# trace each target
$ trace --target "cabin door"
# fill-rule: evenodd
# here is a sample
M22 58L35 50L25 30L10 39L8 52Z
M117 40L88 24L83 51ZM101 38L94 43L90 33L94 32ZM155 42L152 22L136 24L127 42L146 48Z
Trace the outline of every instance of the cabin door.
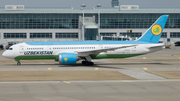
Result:
M24 51L24 46L19 46L19 53L21 53L21 55Z

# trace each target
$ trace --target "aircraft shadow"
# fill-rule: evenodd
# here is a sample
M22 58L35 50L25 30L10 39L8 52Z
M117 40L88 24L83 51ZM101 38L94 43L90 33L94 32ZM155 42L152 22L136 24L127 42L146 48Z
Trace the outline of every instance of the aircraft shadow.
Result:
M126 66L130 65L128 66L132 65L130 66L134 65L132 66L147 65L170 65L172 64L162 63L98 63L93 66L87 66L83 65L80 63L75 64L71 65L61 65L57 63L51 64L47 63L49 64L25 64L27 63L23 64L23 62L21 66L20 64L20 67L23 66L21 67L25 66L29 66L27 67L32 66L32 67L35 66L42 66L40 67L47 66L45 67L50 66L56 66L64 68L72 68L73 66L73 68L77 67L81 67L86 68L86 67L91 68L104 68L108 69L106 68L113 69L127 69L125 68L121 68L121 66ZM7 67L7 65L12 66L18 66L15 64L6 64ZM120 66L118 67L113 67L115 66Z
M6 64L6 66L20 67L24 67L28 68L29 67L33 67L37 66L46 67L46 68L51 66L55 66L63 68L74 68L78 67L82 68L80 67L85 68L102 68L117 69L125 69L123 68L117 68L119 67L116 68L109 65L104 64L106 65L102 64L104 65L95 64L94 66L87 66L83 65L80 63L75 64L71 65L61 65L57 63L53 64L25 64L27 63L23 64L23 63L19 66L15 64Z
M172 64L162 63L112 63L104 64L101 63L97 65L146 65L144 64L151 65L170 65Z

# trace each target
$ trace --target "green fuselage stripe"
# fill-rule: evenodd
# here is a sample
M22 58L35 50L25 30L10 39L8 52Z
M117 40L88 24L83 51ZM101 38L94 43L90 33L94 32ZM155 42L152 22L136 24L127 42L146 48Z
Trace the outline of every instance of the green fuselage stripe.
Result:
M25 55L27 56L19 56L15 58L15 61L26 60L40 60L53 59L58 59L58 55L37 55L29 56Z
M53 59L58 59L58 55L37 55L35 56L19 56L15 58L15 61L26 60L38 60ZM93 59L100 59L115 58L125 58L137 56L142 55L144 54L100 54L102 55L92 56L90 57Z
M125 58L137 56L141 55L143 54L100 54L102 55L92 56L90 57L93 59L98 59L111 58Z

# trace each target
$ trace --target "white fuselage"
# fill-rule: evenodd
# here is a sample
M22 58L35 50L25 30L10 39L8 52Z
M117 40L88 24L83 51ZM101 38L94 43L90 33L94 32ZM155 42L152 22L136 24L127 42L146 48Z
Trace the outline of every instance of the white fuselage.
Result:
M85 51L90 51L88 54L91 54L91 51L96 50L99 49L103 49L119 47L124 46L124 44L106 44L88 45L29 45L25 43L19 43L21 44L14 45L10 47L10 50L6 50L3 54L3 56L9 58L13 59L18 56L31 55L57 55L64 52L69 53L77 53ZM157 43L155 44L139 44L135 46L131 47L122 48L109 51L105 52L101 52L97 54L143 54L144 54L156 51L163 49L164 45L164 43ZM92 52L92 54L96 54L97 53ZM42 53L43 52L45 53Z

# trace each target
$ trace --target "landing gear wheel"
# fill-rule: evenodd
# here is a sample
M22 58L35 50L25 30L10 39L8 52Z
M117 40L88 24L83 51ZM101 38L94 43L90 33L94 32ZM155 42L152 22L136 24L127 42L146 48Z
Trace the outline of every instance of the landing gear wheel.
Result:
M85 65L87 61L82 61L82 64Z
M93 66L95 64L93 62L89 62L89 66Z
M19 66L22 64L19 62L16 64Z
M86 62L85 65L88 66L89 66L89 62Z
M82 64L86 66L93 66L95 64L92 62L86 61L82 61Z
M86 62L85 60L84 65L89 66L93 66L95 64L92 62Z

